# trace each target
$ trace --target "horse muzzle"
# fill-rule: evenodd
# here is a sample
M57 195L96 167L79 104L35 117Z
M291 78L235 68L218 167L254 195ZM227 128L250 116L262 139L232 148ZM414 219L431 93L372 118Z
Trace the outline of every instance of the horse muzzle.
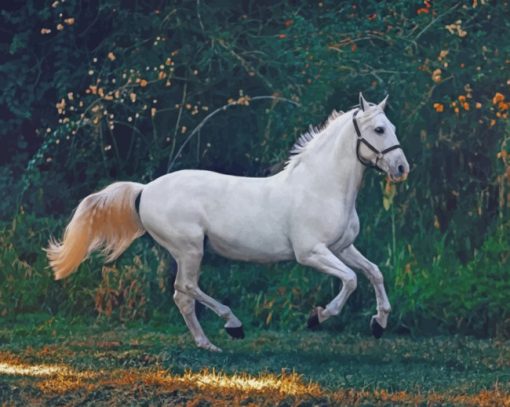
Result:
M379 160L378 165L388 176L392 182L401 182L406 180L408 176L410 168L406 158L402 150L395 150L395 152L392 152L386 156Z
M409 165L404 156L403 159L400 159L390 165L387 172L392 182L401 182L406 180L408 176L409 172Z

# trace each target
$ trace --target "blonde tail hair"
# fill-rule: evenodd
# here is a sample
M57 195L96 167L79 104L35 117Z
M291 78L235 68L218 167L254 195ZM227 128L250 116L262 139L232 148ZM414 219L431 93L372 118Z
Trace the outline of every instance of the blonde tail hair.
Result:
M144 185L132 182L119 182L112 184L100 191L86 197L77 207L71 220L65 230L64 236L61 242L51 238L46 252L56 280L63 279L75 271L81 263L95 250L101 249L106 257L106 261L113 261L137 238L145 233L135 206L135 201L143 189Z

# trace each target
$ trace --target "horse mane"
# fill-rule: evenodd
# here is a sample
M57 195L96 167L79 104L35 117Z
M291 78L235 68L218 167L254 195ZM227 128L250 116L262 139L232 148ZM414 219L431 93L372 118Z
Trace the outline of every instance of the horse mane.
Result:
M344 114L344 111L339 111L333 110L326 120L321 124L317 126L310 125L309 130L301 135L294 144L290 150L288 159L285 166L287 168L291 163L296 161L299 155L309 146L310 142L323 132L333 121Z

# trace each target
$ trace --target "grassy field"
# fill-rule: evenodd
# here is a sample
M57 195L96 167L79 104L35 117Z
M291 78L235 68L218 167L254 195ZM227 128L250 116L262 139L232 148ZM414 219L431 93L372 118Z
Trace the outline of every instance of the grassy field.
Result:
M442 337L420 338L388 336L378 341L370 337L339 332L327 328L319 332L249 331L245 340L230 340L218 323L205 324L210 337L225 352L216 354L197 349L183 326L148 324L117 325L104 320L68 320L41 315L22 315L15 321L0 321L0 405L146 405L279 405L283 406L348 405L510 405L510 342L459 337Z

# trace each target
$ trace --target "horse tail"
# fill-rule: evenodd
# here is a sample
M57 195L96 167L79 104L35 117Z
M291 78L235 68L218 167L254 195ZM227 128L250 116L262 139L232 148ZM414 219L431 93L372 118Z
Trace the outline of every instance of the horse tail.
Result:
M118 182L110 185L98 192L91 194L80 202L65 230L62 242L51 238L48 246L45 250L56 280L63 279L75 271L81 263L95 250L101 250L106 257L106 261L112 261L122 254L133 241L145 233L137 209L139 201L144 185L132 182Z

